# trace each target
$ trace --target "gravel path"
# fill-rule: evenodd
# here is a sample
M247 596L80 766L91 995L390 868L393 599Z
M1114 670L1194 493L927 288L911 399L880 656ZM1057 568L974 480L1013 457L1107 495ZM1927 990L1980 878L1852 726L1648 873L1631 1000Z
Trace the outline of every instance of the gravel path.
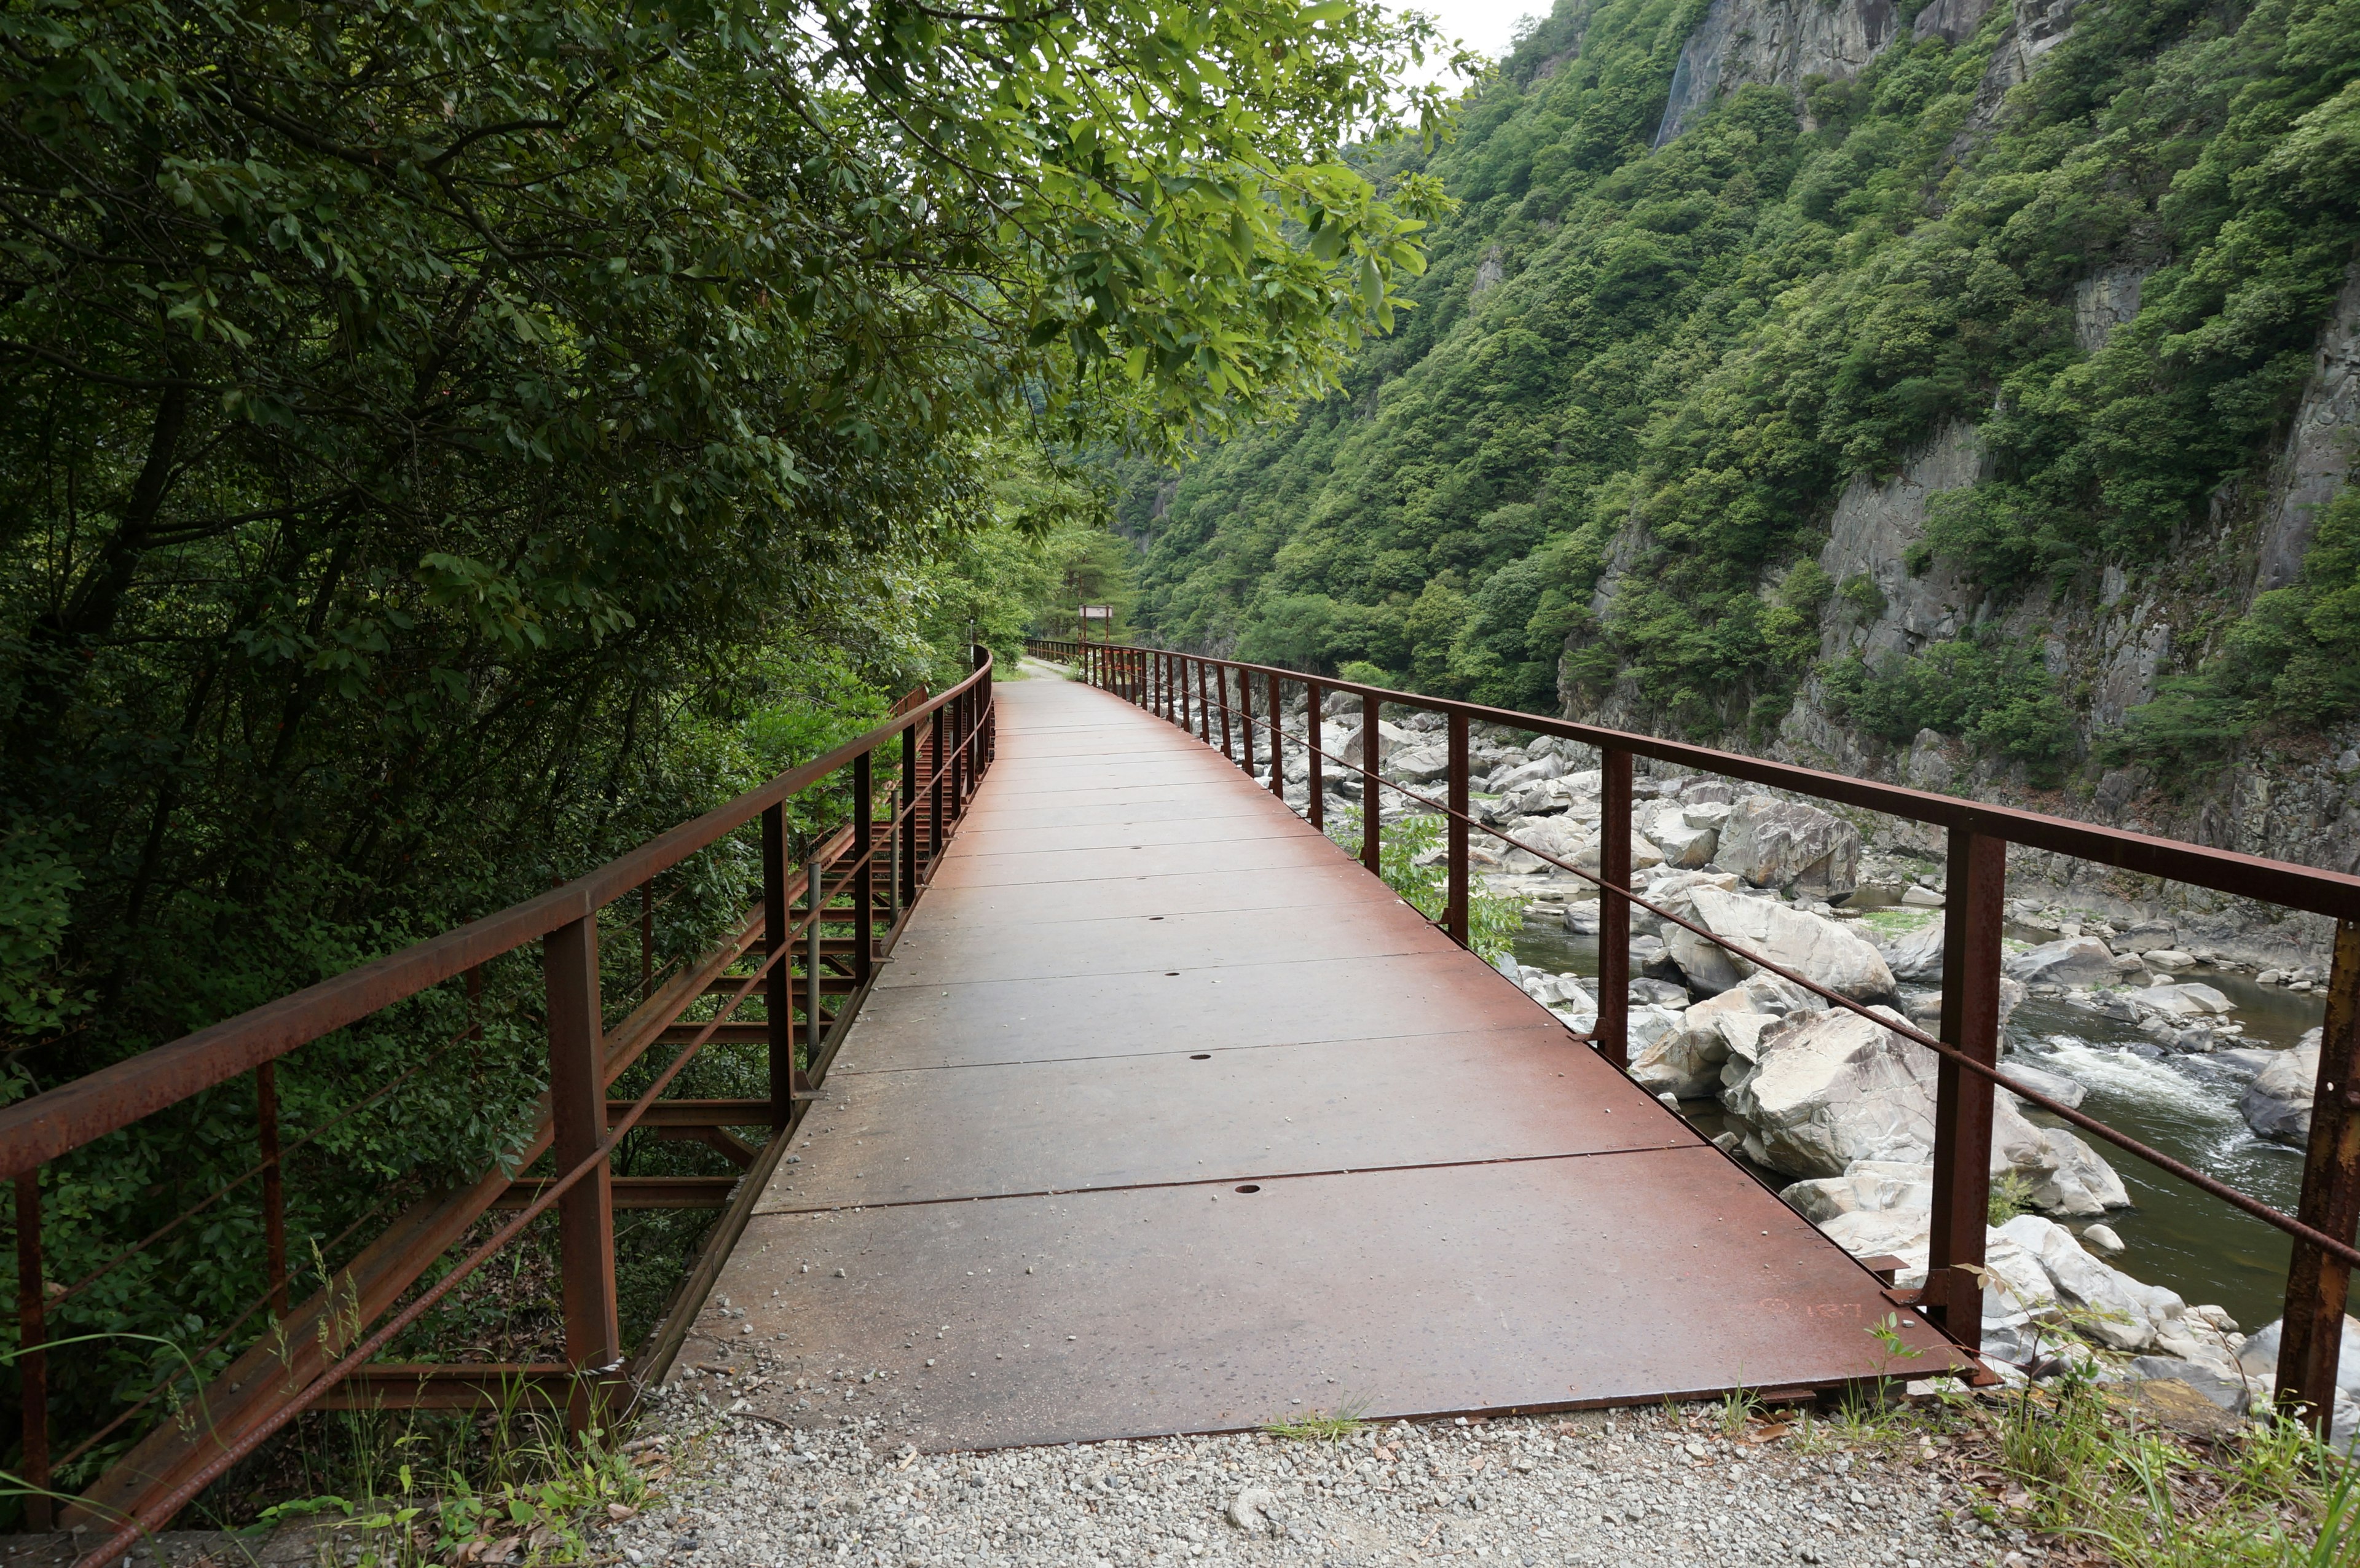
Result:
M1316 1563L1327 1568L1443 1561L1510 1564L1851 1564L1916 1568L2034 1563L2042 1554L2017 1532L1978 1523L1945 1439L1892 1438L1844 1447L1838 1429L1820 1424L1808 1443L1757 1425L1734 1443L1712 1421L1718 1409L1621 1410L1458 1423L1365 1427L1340 1441L1288 1441L1256 1435L1155 1440L945 1455L870 1447L858 1426L823 1436L716 1419L678 1399L664 1443L677 1465L664 1501L610 1532L601 1552L632 1564L858 1564L861 1568L1138 1565Z

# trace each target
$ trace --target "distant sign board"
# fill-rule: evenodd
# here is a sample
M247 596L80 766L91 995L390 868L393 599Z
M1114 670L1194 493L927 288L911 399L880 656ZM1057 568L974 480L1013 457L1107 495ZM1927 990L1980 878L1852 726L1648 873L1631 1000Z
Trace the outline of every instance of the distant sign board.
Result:
M1109 604L1081 604L1078 613L1082 621L1111 621L1114 617L1114 607Z

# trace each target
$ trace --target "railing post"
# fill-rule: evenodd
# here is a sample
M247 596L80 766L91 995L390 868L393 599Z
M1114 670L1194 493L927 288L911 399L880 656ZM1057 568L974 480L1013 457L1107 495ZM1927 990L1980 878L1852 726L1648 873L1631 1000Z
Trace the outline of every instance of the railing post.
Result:
M1212 676L1219 700L1221 741L1225 760L1236 761L1231 735L1231 711L1229 697L1228 668L1224 665L1215 664L1212 668Z
M1994 1085L1945 1056L1938 1062L1932 1173L1934 1188L1928 1282L1923 1297L1930 1317L1951 1339L1972 1351L1980 1350L1983 1288L1979 1275L1986 1258ZM1998 1059L1999 1007L2006 847L2004 841L1963 828L1951 828L1948 836L1940 1038L1975 1061L1995 1066Z
M1361 756L1358 762L1361 770L1362 864L1371 874L1382 877L1381 808L1379 777L1381 752L1379 731L1382 703L1375 697L1364 695L1361 702L1362 719L1360 734Z
M1271 775L1269 788L1274 798L1284 801L1282 706L1281 677L1274 670L1268 677L1269 692L1270 757Z
M768 1072L771 1126L778 1131L789 1127L796 1082L793 1041L792 988L789 961L782 950L788 946L790 926L787 885L786 837L783 803L767 808L761 816L764 914L763 951L769 965L764 977L763 994L767 1017Z
M1324 745L1323 700L1319 685L1316 681L1306 681L1307 757L1308 821L1317 829L1324 831L1323 775L1322 748Z
M1251 672L1242 668L1238 670L1238 680L1241 766L1250 778L1254 769L1254 746L1255 717L1252 705L1252 683Z
M267 1273L272 1313L284 1319L289 1310L289 1290L280 1137L280 1116L275 1080L275 1062L265 1062L256 1068L257 1100L257 1138L260 1155Z
M597 1421L597 1385L622 1362L614 1267L611 1170L600 1149L606 1131L604 1057L595 917L591 914L548 933L543 942L554 1172L561 1177L587 1161L596 1166L558 1200L565 1356L577 1374L568 1420L577 1432Z
M857 985L866 985L873 975L875 895L873 870L875 848L872 755L865 750L853 760L853 791L855 799L854 876L852 884L854 949L854 979Z
M828 896L825 889L825 863L816 856L805 864L807 921L805 931L804 1041L806 1061L816 1068L825 1029L822 1008L824 988L823 911Z
M901 732L901 823L897 834L897 915L915 902L918 873L918 793L921 761L921 741L918 724L911 723Z
M1630 975L1629 905L1620 898L1601 888L1600 896L1600 990L1593 1043L1600 1054L1617 1069L1628 1069L1628 999ZM1631 861L1632 758L1628 751L1601 747L1601 876L1612 887L1628 887Z
M650 878L640 885L640 985L637 1000L644 1002L652 992L653 957L653 884Z
M1213 708L1209 698L1206 661L1201 659L1193 659L1198 717L1199 738L1206 745L1210 746Z
M933 756L929 769L929 834L926 853L929 881L943 854L945 822L943 765L945 735L945 708L936 708L933 716L932 739Z
M46 1376L46 1337L42 1232L38 1169L18 1174L15 1181L18 1310L20 1346L17 1367L20 1377L23 1478L26 1488L27 1528L45 1534L54 1527L53 1503L48 1493L50 1486Z
M1447 821L1448 879L1447 914L1448 934L1462 946L1471 946L1468 813L1470 803L1469 728L1464 711L1454 709L1448 714L1448 800L1449 811Z
M2338 1239L2352 1238L2360 1225L2360 1117L2354 1116L2355 1093L2360 1091L2360 920L2344 920L2337 926L2298 1218ZM2294 1243L2281 1335L2277 1388L2278 1402L2325 1437L2331 1427L2350 1269L2348 1265L2298 1239Z

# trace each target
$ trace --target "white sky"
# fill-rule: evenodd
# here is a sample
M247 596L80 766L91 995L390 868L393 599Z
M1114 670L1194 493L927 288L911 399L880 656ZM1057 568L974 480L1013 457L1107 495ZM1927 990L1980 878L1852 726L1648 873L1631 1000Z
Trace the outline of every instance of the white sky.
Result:
M1438 18L1442 32L1496 60L1508 49L1513 25L1522 16L1547 16L1554 0L1410 0L1404 5L1388 1L1389 9L1420 9Z

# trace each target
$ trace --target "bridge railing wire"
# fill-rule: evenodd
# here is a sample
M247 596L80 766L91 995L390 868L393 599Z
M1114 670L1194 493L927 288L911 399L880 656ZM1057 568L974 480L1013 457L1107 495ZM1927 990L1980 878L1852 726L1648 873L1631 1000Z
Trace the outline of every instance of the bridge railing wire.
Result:
M577 1428L610 1416L648 1380L660 1378L825 1071L835 1048L993 757L997 737L990 659L978 648L975 673L938 696L913 691L874 729L548 893L0 1110L0 1175L12 1179L16 1247L22 1482L31 1529L113 1527L80 1561L111 1564L309 1408L448 1404L486 1386L464 1367L371 1364L493 1257L553 1211L566 1339L563 1362L499 1368L553 1399ZM290 1304L283 1182L286 1162L467 1046L482 1050L484 964L540 943L550 1089L526 1145L469 1184L414 1203L300 1304ZM48 1374L55 1312L259 1180L268 1286L201 1345L52 1460ZM739 1177L671 1181L639 1207L690 1205L725 1210L668 1314L627 1368L615 1295L613 1208L630 1184L611 1171L619 1147L749 997L763 1002L770 1092L766 1101L667 1101L661 1130L770 1124L770 1139ZM257 1078L258 1160L60 1287L45 1278L41 1217L41 1167L251 1072ZM464 979L466 1024L437 1049L287 1144L279 1140L275 1070L280 1058L455 978ZM760 828L760 900L716 949L658 958L656 882L666 871L751 824ZM628 1015L612 1022L598 950L600 916L628 899L639 935L637 984L620 986ZM173 1419L151 1426L78 1497L55 1494L52 1478L169 1396ZM798 796L849 781L850 822L798 846L786 811ZM631 1101L608 1101L609 1087L657 1044L677 1047ZM268 1309L263 1334L202 1388L190 1376ZM515 1210L421 1290L417 1284L496 1207ZM314 1251L332 1257L396 1201L387 1193ZM516 1175L546 1156L552 1176ZM875 798L881 772L890 793L880 818Z
M1306 818L1323 831L1326 764L1360 777L1363 866L1380 870L1380 791L1390 790L1448 822L1448 900L1437 925L1462 945L1470 944L1470 833L1497 841L1594 886L1600 893L1600 972L1597 1021L1584 1040L1617 1068L1628 1071L1629 910L1634 906L1938 1057L1933 1217L1928 1280L1916 1303L1954 1342L1979 1352L1994 1091L1998 1086L2289 1236L2293 1242L2277 1387L2279 1404L2324 1432L2332 1416L2349 1271L2360 1262L2360 877L1564 721L1169 649L1036 639L1030 651L1076 665L1086 679L1176 724L1251 773L1256 731L1267 729L1271 791L1284 800L1284 749L1292 742L1306 752ZM2333 917L2337 933L2299 1214L2289 1214L2005 1073L1998 1063L2005 850L2015 843ZM1939 1036L1878 1012L1651 900L1630 886L1633 756L1946 827L1950 851ZM1600 866L1595 872L1478 818L1472 810L1469 727L1475 722L1594 746L1601 758ZM1443 714L1448 764L1443 799L1383 777L1379 724L1387 704ZM1345 757L1325 748L1328 693L1360 699L1360 755ZM1306 688L1306 735L1285 735L1282 682ZM1262 713L1254 712L1255 681L1268 693Z

